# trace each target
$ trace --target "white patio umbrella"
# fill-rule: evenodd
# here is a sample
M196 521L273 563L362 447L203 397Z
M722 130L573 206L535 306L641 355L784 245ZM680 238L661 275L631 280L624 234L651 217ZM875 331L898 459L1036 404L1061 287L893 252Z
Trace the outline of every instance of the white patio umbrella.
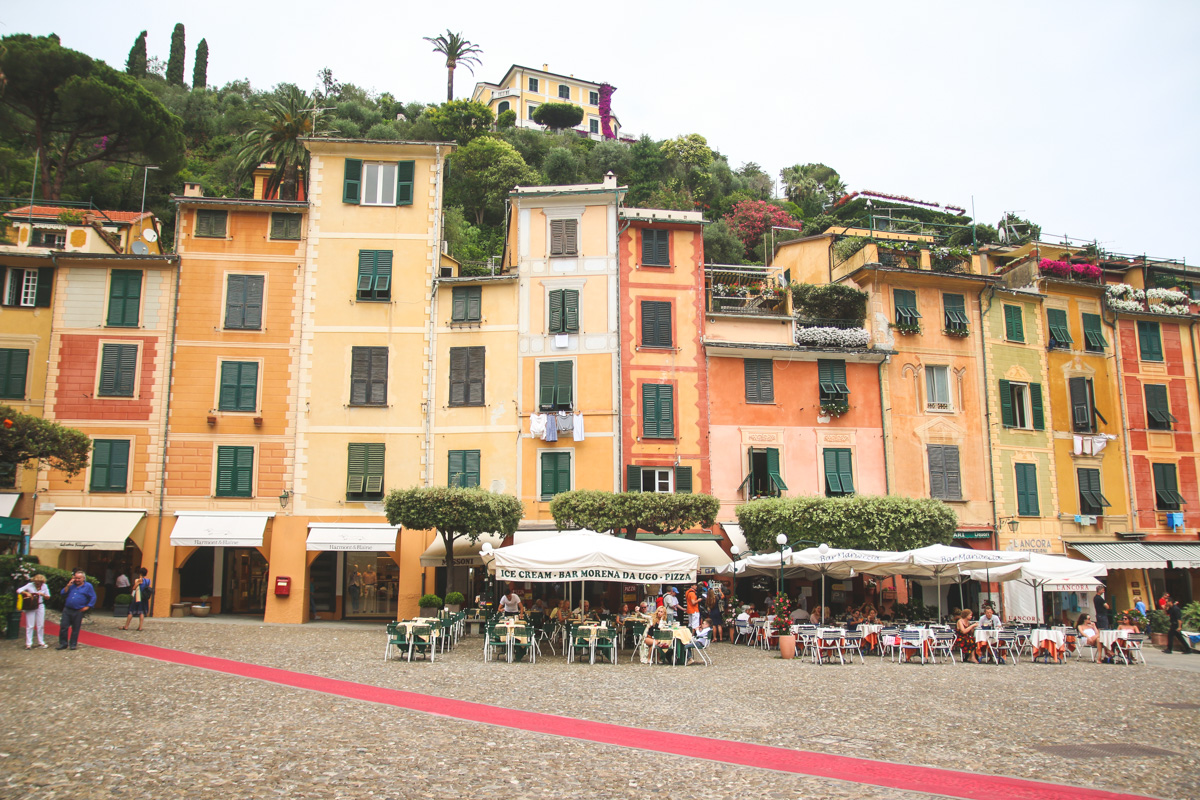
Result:
M1038 600L1037 590L1045 591L1046 587L1061 584L1093 589L1101 584L1096 577L1108 574L1105 564L1040 553L1029 553L1028 561L986 570L971 570L966 573L971 579L980 580L986 577L995 582L1017 581L1035 589L1035 601ZM1038 601L1036 608L1039 624L1041 620L1041 605Z
M858 573L866 573L876 575L892 575L904 572L910 562L907 554L901 552L861 550L845 548L831 548L824 544L816 548L811 548L791 553L786 560L787 565L818 573L821 577L822 592L819 605L823 608L827 576L838 578L849 578Z
M916 577L934 577L938 585L938 619L941 620L941 609L940 585L943 575L954 575L971 570L994 570L995 568L1029 561L1029 553L1012 551L978 550L936 544L907 551L903 554L909 558L909 565L900 571L906 575Z

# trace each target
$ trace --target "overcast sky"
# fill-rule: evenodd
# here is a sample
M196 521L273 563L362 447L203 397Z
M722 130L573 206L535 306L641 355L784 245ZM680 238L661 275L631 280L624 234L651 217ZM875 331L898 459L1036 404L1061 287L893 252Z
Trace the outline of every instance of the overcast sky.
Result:
M210 0L199 4L121 3L117 11L82 2L13 3L0 13L0 34L57 32L64 44L121 67L139 30L149 30L149 53L166 59L174 23L186 25L189 81L195 46L203 36L209 42L209 85L247 77L256 88L289 81L311 89L318 69L330 67L336 78L410 101L444 100L445 67L423 38L452 28L484 48L482 67L456 72L456 97L469 96L477 79L498 81L513 62L617 86L612 107L628 133L664 138L697 131L737 167L754 160L777 179L780 167L818 161L837 168L848 186L971 208L972 196L979 221L994 223L1008 210L1042 223L1045 234L1095 239L1112 251L1200 261L1200 244L1193 232L1200 219L1200 194L1188 188L1200 177L1196 143L1200 89L1200 2L852 2L567 4L431 3L229 2Z

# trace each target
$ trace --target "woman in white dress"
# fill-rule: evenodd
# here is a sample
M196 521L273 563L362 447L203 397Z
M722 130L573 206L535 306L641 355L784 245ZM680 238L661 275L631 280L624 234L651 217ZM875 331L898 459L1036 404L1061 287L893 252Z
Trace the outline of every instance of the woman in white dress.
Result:
M39 648L47 648L44 639L45 604L50 595L44 574L36 574L30 582L20 588L17 592L23 596L22 609L24 613L26 632L26 650L31 650L34 630L36 628Z

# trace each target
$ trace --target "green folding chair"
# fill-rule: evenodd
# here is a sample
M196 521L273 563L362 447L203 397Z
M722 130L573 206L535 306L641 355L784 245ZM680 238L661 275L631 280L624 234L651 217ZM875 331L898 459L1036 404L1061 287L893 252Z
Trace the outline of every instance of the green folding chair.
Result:
M386 627L387 631L387 643L385 647L385 654L384 658L385 662L389 659L393 646L401 652L406 654L409 661L411 661L412 641L408 634L407 627L395 622L389 622Z
M411 635L412 641L409 660L411 661L411 653L415 651L425 656L431 661L435 660L437 645L433 638L433 627L429 625L414 625L411 630Z
M618 660L618 654L617 639L619 632L612 629L601 629L596 632L593 650L593 664L595 652L601 652L608 651L611 663L616 664Z

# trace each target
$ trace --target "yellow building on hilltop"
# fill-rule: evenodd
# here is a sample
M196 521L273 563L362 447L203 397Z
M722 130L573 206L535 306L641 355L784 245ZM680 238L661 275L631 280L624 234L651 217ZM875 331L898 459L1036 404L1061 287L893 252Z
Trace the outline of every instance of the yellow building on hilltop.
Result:
M541 125L533 121L533 113L539 105L550 102L569 103L582 107L584 113L583 121L574 129L595 139L603 139L603 125L600 108L605 84L593 82L549 72L545 63L540 70L513 64L498 83L477 82L471 99L489 107L497 117L507 110L515 110L517 127L541 129ZM611 124L614 137L619 131L619 123L613 118Z

